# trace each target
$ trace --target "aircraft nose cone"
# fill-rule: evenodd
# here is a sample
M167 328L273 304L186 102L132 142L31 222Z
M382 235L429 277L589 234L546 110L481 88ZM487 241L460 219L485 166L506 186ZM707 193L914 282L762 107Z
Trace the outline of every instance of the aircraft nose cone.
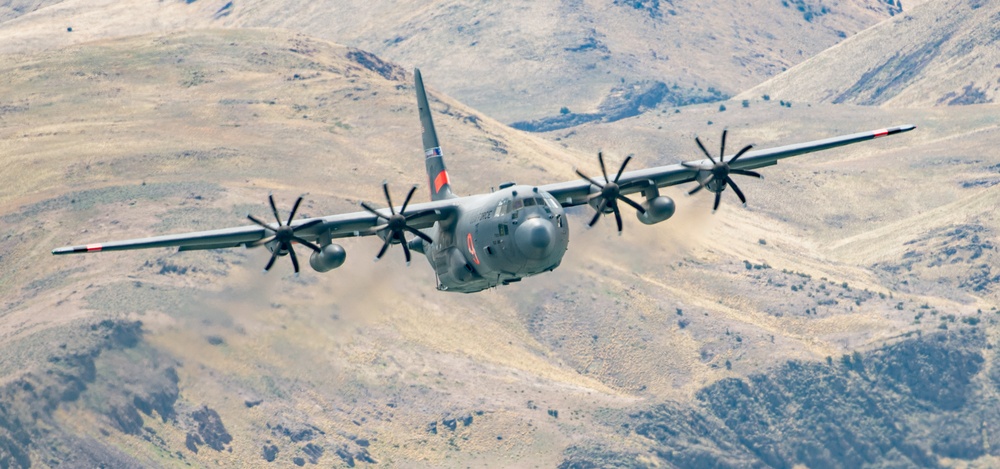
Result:
M540 260L552 253L554 247L555 233L555 229L552 223L548 220L540 218L531 218L522 223L516 230L514 237L517 246L521 253L530 259Z

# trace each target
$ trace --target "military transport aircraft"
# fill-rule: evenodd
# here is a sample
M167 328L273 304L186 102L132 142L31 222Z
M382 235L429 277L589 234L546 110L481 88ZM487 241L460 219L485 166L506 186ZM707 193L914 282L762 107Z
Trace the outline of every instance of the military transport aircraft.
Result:
M674 200L659 193L659 188L691 182L698 184L688 194L704 189L715 194L713 212L719 208L722 193L728 186L745 205L747 200L731 176L763 177L755 169L776 164L779 159L850 144L913 130L911 124L751 152L751 144L730 156L725 155L726 134L723 130L718 157L714 157L696 137L695 142L707 158L636 171L624 171L631 158L626 158L611 179L602 155L598 154L602 177L591 177L576 169L581 179L540 186L507 183L490 193L459 197L453 193L419 70L415 70L415 85L432 202L410 204L417 186L411 187L401 206L394 207L387 183L382 184L388 208L378 209L362 201L362 211L301 220L293 220L302 200L300 196L283 222L271 195L268 200L276 223L268 223L248 213L252 225L216 230L58 248L52 254L84 253L177 246L180 251L265 246L272 254L263 271L269 271L279 256L290 256L296 276L300 268L293 243L311 249L310 266L320 273L340 267L347 257L343 247L332 242L336 238L376 235L384 241L374 260L382 258L392 244L399 244L409 265L412 250L425 255L435 272L439 291L472 293L558 268L568 246L569 224L564 208L588 203L597 211L587 225L592 226L604 215L613 214L620 234L623 226L619 202L632 207L642 223L650 225L669 219L675 211ZM625 196L641 192L644 202L637 202Z

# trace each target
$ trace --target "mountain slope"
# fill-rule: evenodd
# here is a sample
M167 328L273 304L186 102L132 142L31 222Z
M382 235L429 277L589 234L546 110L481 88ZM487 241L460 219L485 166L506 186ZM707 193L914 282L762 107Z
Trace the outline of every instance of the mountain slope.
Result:
M850 0L831 6L811 0L761 3L748 8L741 2L729 0L709 6L668 0L486 3L467 0L369 2L359 1L286 2L251 0L236 2L220 0L150 2L135 0L68 0L0 24L0 52L55 48L96 39L198 27L281 27L370 51L409 68L419 67L436 77L437 87L504 123L557 115L563 106L574 112L593 112L617 88L654 81L675 89L683 96L717 99L716 94L728 96L760 82L901 10L897 3Z
M368 465L420 467L496 467L589 464L695 467L706 462L840 463L960 460L988 467L998 453L996 413L999 273L992 269L998 260L997 175L998 116L991 105L906 111L845 105L781 105L772 100L655 109L639 117L542 135L517 132L437 91L433 74L424 72L455 191L475 193L508 180L531 184L574 179L573 167L594 169L599 148L612 163L636 152L632 167L666 164L697 153L690 137L729 126L731 146L750 141L766 147L911 121L920 127L905 135L790 160L765 170L766 181L739 181L751 200L744 210L729 192L715 216L705 193L685 199L686 186L665 190L679 202L676 218L649 228L628 217L623 237L604 221L588 231L589 207L571 210L571 248L559 269L513 286L473 295L440 294L425 263L404 268L397 248L373 265L378 239L345 239L349 262L334 272L291 277L287 261L261 276L267 253L260 249L183 252L153 250L53 258L52 246L243 224L247 213L266 214L265 195L273 190L281 208L305 191L304 216L357 210L359 200L380 201L382 179L396 191L424 180L411 75L402 67L359 51L297 33L262 29L216 29L103 40L7 58L0 66L0 148L7 158L0 185L0 465L155 466ZM928 376L946 376L946 386L921 386ZM774 443L774 428L794 437Z
M755 98L765 95L786 101L844 103L906 107L992 103L1000 96L1000 82L997 78L1000 60L1000 3L975 0L944 0L924 3L908 11L907 15L895 18L863 32L798 65L787 72L740 94L737 99Z

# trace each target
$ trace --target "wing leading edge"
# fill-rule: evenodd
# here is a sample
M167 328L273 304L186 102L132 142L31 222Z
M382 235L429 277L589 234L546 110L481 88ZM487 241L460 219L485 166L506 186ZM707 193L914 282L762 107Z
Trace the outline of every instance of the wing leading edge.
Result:
M892 127L767 149L746 152L736 161L731 164L731 169L745 171L777 164L777 160L813 152L825 150L909 131L915 129L915 125L902 125ZM641 192L647 188L654 186L659 188L696 181L699 170L686 166L706 166L714 163L706 159L622 173L617 183L622 187L621 194ZM550 193L565 207L586 204L597 190L593 184L583 179L542 186L538 188ZM735 155L727 155L722 159L729 163ZM594 178L599 182L607 182L602 178Z

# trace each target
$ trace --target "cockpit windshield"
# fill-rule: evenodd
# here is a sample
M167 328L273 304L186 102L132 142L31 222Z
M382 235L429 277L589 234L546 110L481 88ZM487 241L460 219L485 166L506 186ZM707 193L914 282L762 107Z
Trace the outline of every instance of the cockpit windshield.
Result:
M513 200L508 199L500 202L497 207L493 217L498 217L510 213L515 213L524 208L537 206L542 208L545 212L549 213L562 207L550 194L544 193L539 196L517 198Z

